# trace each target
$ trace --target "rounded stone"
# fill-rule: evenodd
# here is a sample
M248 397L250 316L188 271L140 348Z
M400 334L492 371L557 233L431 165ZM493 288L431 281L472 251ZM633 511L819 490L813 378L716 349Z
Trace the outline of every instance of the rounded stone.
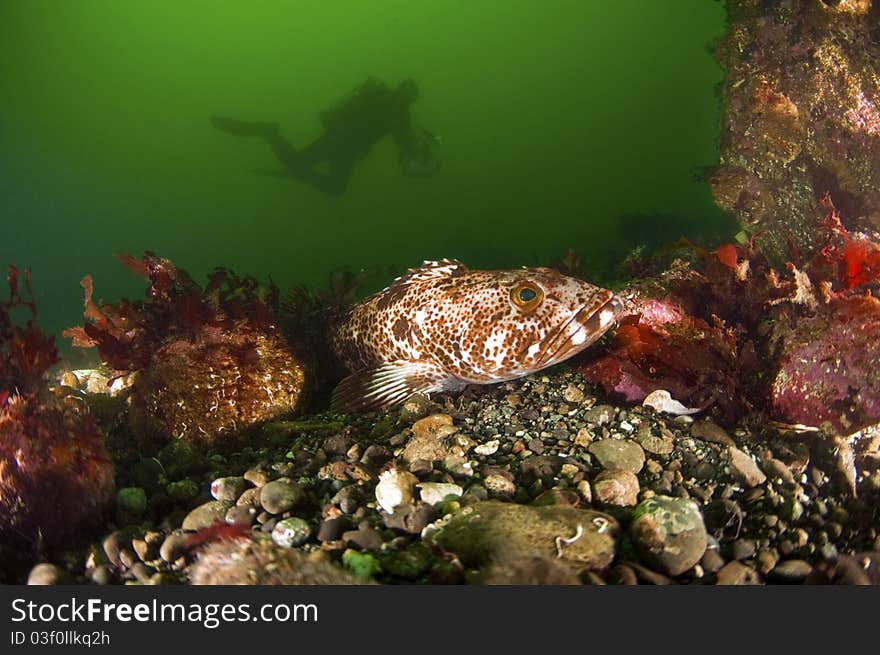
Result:
M244 491L249 486L249 482L243 477L239 476L231 476L229 477L222 477L215 480L211 483L211 494L217 500L227 502L235 502Z
M308 523L303 519L296 517L291 517L277 522L272 532L272 537L275 543L280 546L286 548L290 548L302 545L310 538L312 531Z
M593 482L593 498L598 502L605 505L628 506L634 506L638 501L639 485L637 476L629 471L621 470L605 471L599 474Z
M41 563L33 567L30 572L27 579L27 585L37 586L42 585L56 585L61 584L64 580L64 572L56 565L49 563Z
M412 473L395 469L390 469L382 474L375 491L375 497L380 507L389 514L394 512L396 508L413 504L413 487L418 480Z
M173 532L164 539L159 552L161 558L164 562L172 563L185 554L189 537L190 536L182 532Z
M216 522L225 522L225 517L226 513L230 507L230 504L220 501L208 501L189 512L182 522L182 528L185 530L199 530L208 527Z
M640 503L633 514L634 519L630 528L630 534L637 552L648 564L666 574L673 577L685 572L698 563L705 553L708 543L708 537L702 516L696 503L690 500L665 496L656 496Z
M516 491L516 487L515 483L504 476L500 474L489 474L483 481L483 485L490 494L502 497L509 497L514 495Z
M448 496L460 497L464 494L461 486L452 483L430 482L425 482L418 485L421 500L431 505L434 505L441 502Z
M621 470L636 474L640 472L645 463L645 454L641 446L629 440L617 439L604 439L592 442L587 451L595 457L604 468L609 471Z
M260 493L260 503L264 510L271 514L279 514L291 510L302 502L305 497L305 492L301 486L289 478L280 478L262 485Z
M256 519L257 511L255 507L247 505L237 505L232 507L226 512L225 519L226 523L233 525L241 525L248 526L253 525Z

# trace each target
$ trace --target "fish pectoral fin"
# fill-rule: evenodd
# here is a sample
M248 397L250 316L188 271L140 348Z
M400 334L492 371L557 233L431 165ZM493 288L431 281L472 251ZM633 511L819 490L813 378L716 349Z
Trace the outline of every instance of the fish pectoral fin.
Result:
M376 410L404 402L415 393L429 393L446 390L452 390L463 385L460 381L444 372L440 367L433 363L420 360L398 360L375 367L358 371L343 379L333 391L331 405L333 411L343 412Z

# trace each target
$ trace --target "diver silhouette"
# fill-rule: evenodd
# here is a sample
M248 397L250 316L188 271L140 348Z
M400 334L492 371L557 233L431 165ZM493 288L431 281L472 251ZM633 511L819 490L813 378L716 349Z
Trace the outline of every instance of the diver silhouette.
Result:
M392 137L399 151L398 160L406 176L431 176L438 170L439 164L432 152L432 145L439 142L438 137L426 129L413 127L409 109L419 96L419 86L411 79L403 80L394 90L371 76L339 103L320 113L323 133L310 144L298 150L282 136L278 122L249 122L221 116L211 116L213 127L229 134L244 137L257 137L267 142L284 168L279 171L255 171L263 174L281 177L295 177L329 195L341 196L349 184L356 162L365 157L376 143L387 135ZM319 165L326 162L327 172L318 169Z

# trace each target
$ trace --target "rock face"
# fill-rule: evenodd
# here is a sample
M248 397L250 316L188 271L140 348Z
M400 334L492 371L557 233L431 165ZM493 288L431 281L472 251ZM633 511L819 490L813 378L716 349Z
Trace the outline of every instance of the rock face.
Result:
M464 509L447 521L435 526L427 538L432 543L457 554L463 563L476 566L490 562L511 561L530 556L539 556L589 570L604 570L612 563L615 551L615 539L619 532L619 523L609 515L594 511L555 506L533 507L493 501L483 501Z
M871 296L858 296L834 301L826 311L794 322L777 324L774 331L783 332L781 361L771 388L772 411L782 421L815 425L828 421L836 428L848 433L880 421L880 370L876 364L880 359L880 301Z
M824 213L819 201L827 191L840 211L847 229L870 231L880 227L880 73L880 40L877 32L880 4L866 0L805 0L797 2L766 2L762 0L728 0L729 32L719 45L718 58L726 73L723 92L724 113L721 140L721 165L710 178L717 204L736 215L744 229L756 235L764 252L783 262L789 257L790 243L803 252L815 253L821 246L815 226Z

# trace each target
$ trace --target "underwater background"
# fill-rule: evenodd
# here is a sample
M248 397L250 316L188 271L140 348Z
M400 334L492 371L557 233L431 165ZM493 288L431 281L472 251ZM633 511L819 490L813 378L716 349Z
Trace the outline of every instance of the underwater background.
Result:
M526 1L290 0L228 5L203 0L121 3L105 0L69 2L0 2L0 186L2 221L0 264L31 268L41 327L53 334L82 321L81 277L91 272L100 298L141 297L144 283L124 270L111 254L153 251L174 261L200 281L216 265L274 280L283 290L294 284L324 285L329 272L340 267L369 270L372 291L426 258L458 258L474 268L548 264L572 247L600 283L614 275L614 267L634 246L731 234L733 221L716 207L699 168L718 162L719 101L715 89L723 77L711 45L725 30L724 5L706 0ZM392 140L382 140L358 166L343 197L329 197L299 181L255 175L252 170L278 166L265 142L232 138L211 128L211 114L280 122L283 134L299 147L320 134L319 115L371 75L393 86L406 77L417 80L422 93L414 108L415 121L442 136L440 172L428 179L402 176Z

